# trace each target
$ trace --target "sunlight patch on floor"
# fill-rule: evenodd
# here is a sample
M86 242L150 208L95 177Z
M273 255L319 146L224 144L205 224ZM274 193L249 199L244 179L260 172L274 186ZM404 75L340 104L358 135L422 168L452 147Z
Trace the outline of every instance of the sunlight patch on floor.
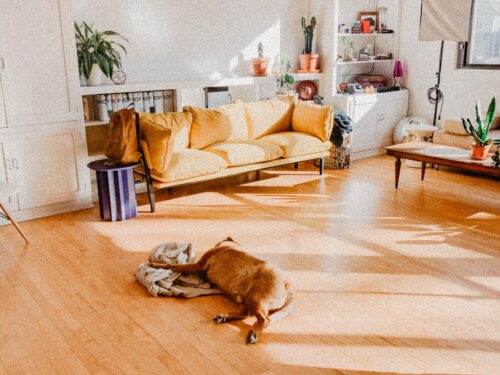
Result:
M489 288L497 291L500 292L500 275L498 276L472 276L467 278L474 282ZM500 315L500 307L499 308L499 317ZM499 304L500 305L500 301Z
M308 172L302 171L298 172L284 171L274 172L265 172L269 174L273 174L273 177L268 179L263 179L248 183L247 183L242 186L251 187L291 187L320 180L329 177L325 176L321 176L316 172Z
M466 218L466 219L483 220L492 220L499 219L500 217L497 215L486 212L478 212L474 214L467 217Z

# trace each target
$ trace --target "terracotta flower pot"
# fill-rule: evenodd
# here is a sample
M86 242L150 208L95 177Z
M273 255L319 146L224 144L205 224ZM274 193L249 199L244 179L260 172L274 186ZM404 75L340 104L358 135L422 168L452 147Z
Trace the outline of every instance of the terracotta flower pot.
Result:
M308 56L310 56L309 67L309 69L307 70L311 71L318 70L319 68L319 54L312 54Z
M267 70L269 62L269 58L253 58L252 61L253 69L254 73L252 73L256 76L266 76L267 74Z
M484 160L488 158L488 155L491 145L481 146L474 144L471 147L471 158L475 160Z
M300 70L308 71L309 70L310 62L310 54L301 54L299 57L299 62Z

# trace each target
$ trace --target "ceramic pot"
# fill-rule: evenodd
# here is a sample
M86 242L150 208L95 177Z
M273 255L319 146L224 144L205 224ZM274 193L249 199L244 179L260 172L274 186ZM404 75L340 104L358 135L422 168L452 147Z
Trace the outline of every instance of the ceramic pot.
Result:
M309 69L307 70L311 71L318 70L319 68L319 54L312 54L310 55L309 65Z
M258 76L266 76L267 74L267 70L269 62L269 58L253 58L252 61L253 71L254 71L253 75Z
M343 60L344 62L348 62L353 60L353 49L349 47L345 47L344 51Z
M299 57L299 62L300 70L308 71L309 70L310 62L310 54L301 54Z
M491 145L481 146L474 144L471 147L471 158L475 160L484 160L488 158L488 155Z
M98 64L94 63L91 70L87 83L88 86L98 86L103 84L106 78L104 74L101 70Z

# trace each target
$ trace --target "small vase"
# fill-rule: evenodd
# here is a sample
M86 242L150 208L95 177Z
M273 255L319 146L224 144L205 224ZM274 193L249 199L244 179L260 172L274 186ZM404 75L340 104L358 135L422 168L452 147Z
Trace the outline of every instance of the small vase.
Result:
M299 57L299 62L300 70L304 71L308 71L309 70L310 62L310 54L301 54Z
M311 72L319 69L319 54L311 54L310 56L309 67L309 71L311 71Z
M353 57L353 49L349 47L345 47L344 51L343 60L345 62L347 62L352 61Z
M475 160L484 160L488 158L488 155L491 145L481 146L474 144L471 147L471 158Z
M253 59L252 60L252 64L254 73L252 74L255 76L266 76L267 74L267 70L269 62L269 58L255 58Z
M104 73L103 73L98 65L99 64L93 63L91 71L89 77L87 81L87 85L92 86L97 86L102 85L105 79Z

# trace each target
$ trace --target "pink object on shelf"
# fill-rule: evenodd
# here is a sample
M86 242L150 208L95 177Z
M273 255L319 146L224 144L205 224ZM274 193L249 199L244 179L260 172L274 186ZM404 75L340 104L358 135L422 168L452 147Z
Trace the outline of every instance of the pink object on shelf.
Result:
M397 59L398 60L395 60L393 72L393 76L395 80L395 86L400 86L400 80L403 76L403 68L401 60Z

